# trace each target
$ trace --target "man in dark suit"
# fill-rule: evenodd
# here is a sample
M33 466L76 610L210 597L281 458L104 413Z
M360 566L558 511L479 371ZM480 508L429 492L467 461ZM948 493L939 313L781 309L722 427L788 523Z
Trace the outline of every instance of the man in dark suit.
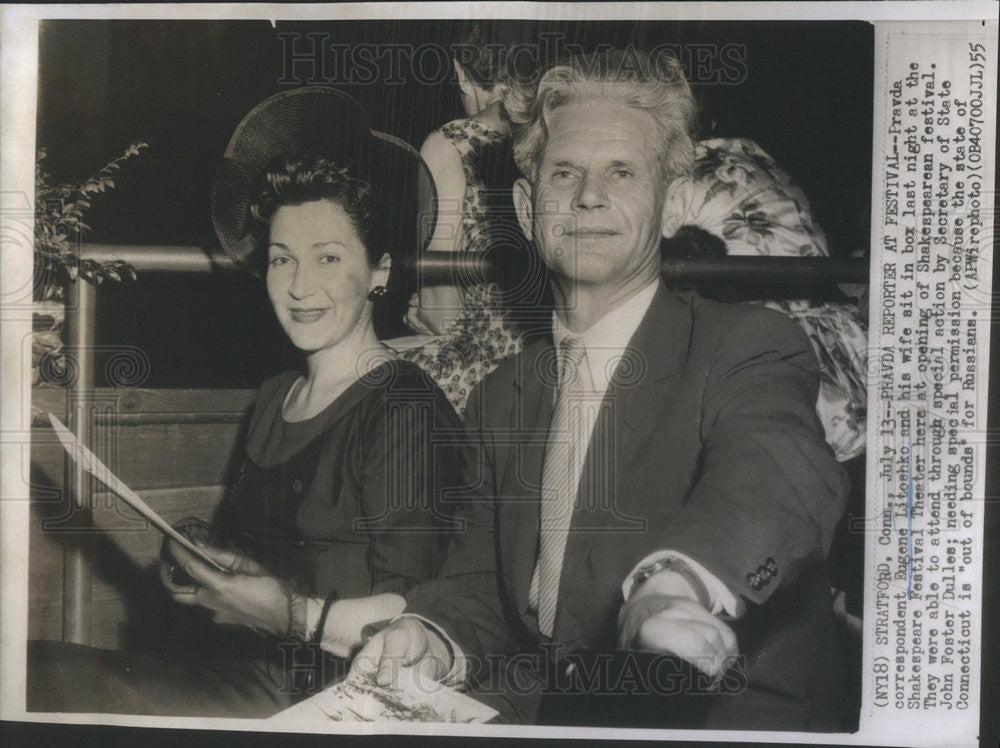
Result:
M718 304L666 289L659 277L659 240L680 228L690 202L692 94L677 65L652 69L643 57L616 52L573 61L549 71L529 90L516 91L505 102L515 127L515 157L524 176L515 186L515 203L522 228L535 243L548 269L556 306L550 330L528 337L522 354L504 363L474 392L468 407L467 487L474 497L466 531L456 539L439 578L412 592L406 614L373 639L357 658L356 668L377 667L381 683L400 662L444 682L501 697L510 720L537 720L537 683L552 681L522 655L542 647L545 664L570 662L577 652L643 651L674 654L710 677L724 679L729 667L741 670L747 685L707 700L706 726L775 729L838 729L839 668L824 561L847 494L846 479L826 444L814 410L818 386L818 369L808 341L793 321L757 307Z

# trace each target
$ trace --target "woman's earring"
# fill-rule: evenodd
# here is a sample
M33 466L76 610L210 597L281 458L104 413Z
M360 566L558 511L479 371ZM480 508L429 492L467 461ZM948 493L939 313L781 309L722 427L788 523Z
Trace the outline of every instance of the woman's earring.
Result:
M371 301L375 301L379 299L384 298L388 292L386 286L380 285L371 289L367 297Z

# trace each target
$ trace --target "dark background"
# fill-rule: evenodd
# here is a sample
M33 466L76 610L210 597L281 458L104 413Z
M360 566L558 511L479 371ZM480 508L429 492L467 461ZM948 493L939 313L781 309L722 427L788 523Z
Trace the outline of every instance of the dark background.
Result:
M418 81L408 61L394 66L388 54L375 62L381 75L369 85L345 84L330 54L325 68L300 62L286 71L289 46L278 34L299 33L294 50L322 63L319 50L325 44L439 44L447 48L462 37L467 21L387 21L271 24L264 21L47 21L41 31L37 144L48 151L47 166L57 180L77 181L94 172L137 139L151 146L124 166L113 191L100 198L86 218L92 229L88 242L217 246L208 212L210 180L235 126L253 106L276 92L307 83L329 82L352 94L365 106L374 127L398 136L417 147L432 129L462 114L452 76L436 75L429 56L431 83ZM552 32L589 50L601 42L647 49L663 43L678 44L692 67L695 53L706 55L705 68L688 72L701 107L701 137L746 137L757 141L804 189L836 255L868 247L871 194L873 28L864 22L698 23L550 23L511 20L491 27L500 43L535 42ZM264 377L295 362L272 318L260 283L244 276L172 276L147 274L129 286L102 285L99 297L98 344L140 346L151 359L147 386L256 387Z

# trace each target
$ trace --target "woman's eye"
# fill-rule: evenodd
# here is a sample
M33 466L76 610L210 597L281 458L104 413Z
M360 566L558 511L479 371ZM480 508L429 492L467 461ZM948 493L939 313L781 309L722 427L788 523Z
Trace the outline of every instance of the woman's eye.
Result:
M291 262L290 258L286 256L277 256L269 260L269 265L276 268L287 264Z
M325 254L320 256L319 261L322 264L330 264L340 262L340 258L338 255L330 254Z

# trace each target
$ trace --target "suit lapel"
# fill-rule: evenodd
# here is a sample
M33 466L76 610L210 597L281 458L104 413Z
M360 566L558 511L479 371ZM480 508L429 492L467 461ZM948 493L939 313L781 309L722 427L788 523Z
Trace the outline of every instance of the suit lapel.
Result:
M526 348L520 360L520 369L514 378L507 437L509 445L500 480L498 515L501 552L502 580L511 594L519 616L527 609L530 582L537 555L539 512L544 453L553 409L554 389L551 377L540 378L537 373L548 371L554 354L550 339L541 339Z
M570 646L576 641L588 639L588 610L593 610L594 580L587 578L587 559L597 539L604 534L637 532L644 517L629 517L623 512L619 493L632 455L638 454L651 437L669 403L675 383L687 359L691 326L690 307L661 284L647 312L628 345L622 361L616 369L602 405L603 428L596 428L588 450L562 571L555 637ZM641 465L630 470L642 470Z
M620 455L634 454L634 446L643 440L661 412L672 389L671 384L681 373L687 359L691 332L691 309L686 303L668 291L661 283L650 307L629 343L625 357L613 375L606 400L612 400Z

